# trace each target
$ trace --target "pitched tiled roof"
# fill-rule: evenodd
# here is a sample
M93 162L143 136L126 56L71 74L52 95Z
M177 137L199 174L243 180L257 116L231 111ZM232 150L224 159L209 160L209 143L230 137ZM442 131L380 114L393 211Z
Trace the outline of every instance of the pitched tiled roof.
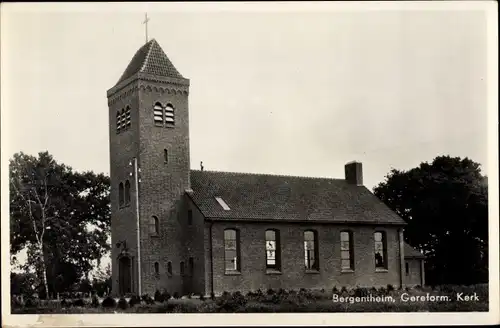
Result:
M155 39L152 39L144 45L137 51L122 75L116 84L118 84L134 75L138 73L143 73L150 74L162 77L166 77L183 78L183 76L179 73Z
M422 253L415 249L411 246L405 242L404 245L404 257L407 258L425 258L425 257Z
M311 221L348 223L399 224L406 224L403 220L391 210L365 187L351 184L342 179L315 178L259 174L220 172L191 170L191 190L188 194L206 218L237 220L266 220ZM224 210L215 197L221 197L231 210Z

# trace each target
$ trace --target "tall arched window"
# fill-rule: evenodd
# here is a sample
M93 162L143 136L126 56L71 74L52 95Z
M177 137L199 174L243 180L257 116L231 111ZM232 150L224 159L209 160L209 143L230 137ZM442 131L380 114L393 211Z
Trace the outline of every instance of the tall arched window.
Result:
M354 270L354 257L353 244L352 231L343 231L340 233L341 245L341 270Z
M124 187L123 183L120 182L119 185L119 205L121 208L124 204Z
M387 269L387 265L386 238L385 232L381 231L374 232L375 264L376 269Z
M131 196L130 193L130 182L128 180L125 182L124 195L124 201L125 205L129 205L130 203Z
M266 242L266 266L268 269L281 270L280 251L280 235L278 230L266 230L265 234Z
M173 271L172 273L173 270L172 269L172 263L169 261L167 264L167 273L170 275L172 275Z
M159 220L157 216L153 216L151 217L150 226L150 234L154 235L158 235L159 233Z
M154 269L155 275L159 275L159 264L160 263L156 262L154 264Z
M119 111L118 111L116 115L116 129L117 133L119 133L121 128L121 115Z
M174 126L175 124L174 107L170 104L168 104L165 109L165 125L168 126Z
M154 106L154 112L153 110L154 118L154 124L159 126L163 126L163 106L160 104L162 103L157 102Z
M125 117L126 123L125 121L126 128L129 128L131 124L131 111L130 106L127 106L126 108Z
M319 270L319 262L318 249L319 251L318 244L317 235L316 231L309 230L304 232L304 236L305 266L306 270Z
M239 239L239 235L238 230L234 229L225 229L224 232L224 237L225 259L225 271L228 272L240 271L240 258Z

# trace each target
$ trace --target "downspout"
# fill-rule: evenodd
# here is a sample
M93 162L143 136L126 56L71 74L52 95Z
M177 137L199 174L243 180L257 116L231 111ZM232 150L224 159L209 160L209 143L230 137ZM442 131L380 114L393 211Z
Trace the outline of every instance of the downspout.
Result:
M404 242L403 229L399 229L399 237L400 257L400 273L400 285L402 289L404 285L404 275L403 270L405 266L404 249Z
M210 221L210 270L211 278L210 276L211 282L211 297L214 293L214 280L213 261L213 243L212 239L213 239L212 235L212 231L213 221Z
M141 285L142 280L141 279L141 256L140 233L140 223L139 218L140 220L139 207L139 189L138 166L138 161L136 156L134 160L135 194L136 212L136 218L137 240L137 264L138 294L139 298L142 294Z

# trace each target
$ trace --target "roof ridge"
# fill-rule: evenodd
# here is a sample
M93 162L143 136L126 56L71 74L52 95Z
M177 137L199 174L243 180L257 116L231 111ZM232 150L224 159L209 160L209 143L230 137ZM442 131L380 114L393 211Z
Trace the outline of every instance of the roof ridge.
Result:
M157 41L153 38L145 44L145 46L148 45L148 51L144 59L141 67L139 70L139 72L143 72L147 64L150 57L150 55L152 51L153 47L153 43L154 43Z
M338 180L345 181L345 179L329 177L306 176L293 175L281 174L261 173L249 172L224 171L206 170L202 170L204 171L192 169L189 171L216 173L235 175L242 175L263 176L279 177L300 178L310 179L325 180Z

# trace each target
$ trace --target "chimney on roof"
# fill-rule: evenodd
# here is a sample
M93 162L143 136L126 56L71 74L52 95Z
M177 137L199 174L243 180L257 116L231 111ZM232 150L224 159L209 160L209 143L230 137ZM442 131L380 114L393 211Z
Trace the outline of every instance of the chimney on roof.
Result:
M363 184L362 162L361 164L361 162L354 161L346 163L345 166L345 179L348 183L353 184L360 186L364 185Z

